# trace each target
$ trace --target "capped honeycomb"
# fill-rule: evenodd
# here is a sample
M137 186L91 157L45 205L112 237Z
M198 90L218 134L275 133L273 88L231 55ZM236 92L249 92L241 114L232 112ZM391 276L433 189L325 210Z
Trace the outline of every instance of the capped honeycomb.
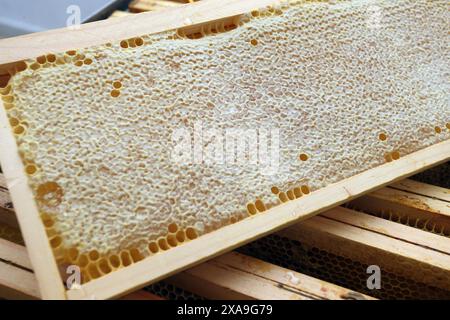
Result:
M81 268L86 282L245 218L262 212L281 203L299 198L328 185L450 138L448 22L448 1L355 1L297 1L277 7L263 8L241 16L199 26L137 37L86 49L47 54L21 63L6 87L1 90L2 98L29 182L58 263L78 264Z
M381 288L372 290L367 288L367 280L370 275L367 271L368 264L362 261L351 259L343 255L338 255L333 253L325 247L319 247L276 235L270 235L240 248L238 251L274 264L312 276L379 299L391 299L404 300L411 299L415 300L430 299L450 299L450 291L439 288L423 283L414 280L395 273L384 270L381 265ZM349 296L348 299L354 299L354 297Z

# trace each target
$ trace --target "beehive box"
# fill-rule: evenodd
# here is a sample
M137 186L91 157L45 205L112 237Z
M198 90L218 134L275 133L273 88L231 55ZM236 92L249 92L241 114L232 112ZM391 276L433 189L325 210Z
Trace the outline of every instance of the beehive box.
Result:
M162 14L151 14L151 23L144 25L144 15L82 27L81 31L66 32L68 39L96 27L103 40L88 36L76 43L90 48L74 50L61 41L51 49L30 45L29 53L18 52L1 63L39 56L16 64L16 72L3 91L1 141L3 149L1 160L44 298L108 298L155 280L386 184L449 158L450 112L447 103L448 91L443 80L448 70L447 51L441 45L446 36L445 2L376 2L378 9L386 13L383 21L366 22L375 2L349 1L326 3L295 3L259 9L271 1L200 3L173 9L174 21L162 23ZM195 143L200 120L220 133L232 128L236 137L250 129L253 140L244 141L244 150L258 147L243 157L244 163L222 163L211 141ZM73 264L81 268L84 281L80 288L65 291L59 270ZM179 139L201 150L200 157L172 159ZM114 31L126 22L135 22L133 28L116 32L105 41L105 30ZM265 140L279 154L263 155L259 149ZM0 43L11 51L25 37ZM51 34L30 36L33 43L45 38L52 44Z

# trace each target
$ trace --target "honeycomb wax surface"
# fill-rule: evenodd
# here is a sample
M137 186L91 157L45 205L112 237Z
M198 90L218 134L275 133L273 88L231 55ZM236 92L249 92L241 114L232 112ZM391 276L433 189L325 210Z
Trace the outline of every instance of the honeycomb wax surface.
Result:
M235 222L343 179L450 138L449 75L450 52L448 46L449 14L447 1L335 1L327 2L300 2L252 12L235 21L235 25L206 25L196 34L187 34L182 30L165 32L81 50L43 56L26 62L27 68L13 76L2 97L33 192L58 261L71 261L86 267L91 278ZM220 138L235 129L256 133L257 138L246 143L244 149L249 151L242 162L214 159L229 144L220 144ZM181 161L173 155L182 141L192 146L193 156ZM270 168L265 166L260 150L266 148L276 153L269 153ZM205 136L209 129L216 130L217 135Z

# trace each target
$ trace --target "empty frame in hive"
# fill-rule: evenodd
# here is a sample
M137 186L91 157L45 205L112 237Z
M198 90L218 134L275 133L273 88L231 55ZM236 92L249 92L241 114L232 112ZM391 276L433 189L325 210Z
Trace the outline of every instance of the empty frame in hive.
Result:
M33 46L43 35L28 36L31 42L24 42L37 57L26 57L22 51L4 63L22 59L2 93L1 124L1 162L41 290L43 298L111 298L166 276L381 186L448 159L450 155L450 114L445 76L448 72L447 49L442 47L447 35L444 2L408 1L347 1L328 3L301 2L265 7L270 1L222 2L210 1L172 10L177 19L164 26L159 23L170 11L123 18L138 25L119 38L115 31L125 22L110 21L99 23L94 43L63 41L53 48ZM81 272L81 285L66 291L63 282L69 266L76 266ZM0 48L13 48L18 39L0 41ZM68 38L81 37L82 31L54 31L67 33ZM144 25L146 16L153 18L153 26Z

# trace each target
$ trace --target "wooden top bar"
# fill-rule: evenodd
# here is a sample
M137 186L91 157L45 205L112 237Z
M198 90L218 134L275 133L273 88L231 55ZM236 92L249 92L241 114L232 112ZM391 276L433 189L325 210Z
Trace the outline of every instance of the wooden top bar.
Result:
M0 40L0 66L36 57L52 52L61 52L103 44L148 34L156 33L216 20L249 12L255 9L279 3L279 0L205 0L182 6L171 8L164 11L148 12L125 16L120 19L108 19L81 25L78 29L65 28L30 34ZM0 68L1 75L5 69Z

